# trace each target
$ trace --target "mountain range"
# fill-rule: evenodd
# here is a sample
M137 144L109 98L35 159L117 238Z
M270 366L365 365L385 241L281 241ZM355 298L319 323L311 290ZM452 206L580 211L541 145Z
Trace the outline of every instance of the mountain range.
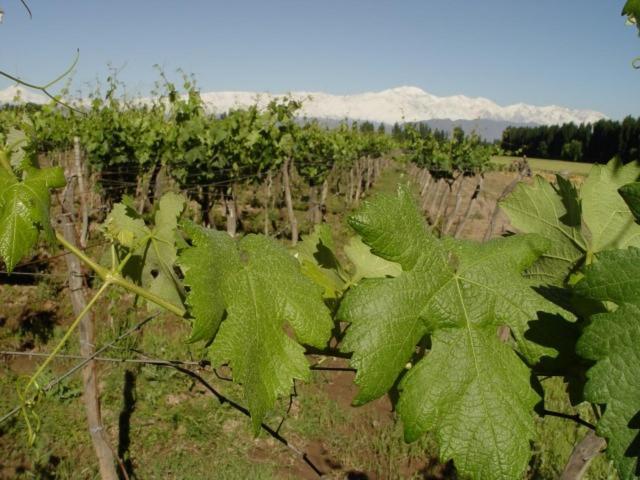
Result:
M491 139L499 137L503 129L510 125L546 125L573 122L577 124L597 121L607 117L598 111L571 109L560 106L535 106L521 103L505 106L501 106L487 98L458 95L440 97L429 93L417 87L403 86L376 92L345 95L338 95L319 92L292 92L288 94L277 94L241 91L204 92L200 95L212 113L223 113L231 109L257 104L263 106L273 99L281 99L289 96L303 102L301 116L327 121L350 120L367 121L389 125L406 122L425 122L437 128L448 130L459 124L467 131L474 129L485 138ZM38 103L47 101L46 96L13 86L0 91L0 104L13 102L15 96L19 93L23 101Z

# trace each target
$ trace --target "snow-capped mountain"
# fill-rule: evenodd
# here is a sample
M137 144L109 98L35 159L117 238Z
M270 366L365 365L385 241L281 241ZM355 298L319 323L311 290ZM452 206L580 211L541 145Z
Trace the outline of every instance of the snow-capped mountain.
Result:
M0 105L16 103L18 101L29 103L46 103L49 99L45 96L32 90L13 85L6 88L0 91Z
M347 119L389 124L407 122L427 121L436 119L461 120L488 120L518 124L559 124L569 122L579 123L594 122L607 116L599 112L590 110L576 110L558 106L534 106L520 103L503 107L488 99L480 97L473 98L462 95L439 97L431 94L419 88L405 86L382 91L348 95L336 95L319 92L290 92L290 96L303 102L301 116L320 119L337 120ZM233 108L244 107L258 103L262 107L271 100L285 98L285 94L278 94L234 91L202 93L202 98L212 112L223 113ZM38 103L47 100L44 96L19 87L13 86L0 91L0 103L11 103L16 95L20 93L22 100Z
M575 110L558 106L534 106L520 103L503 107L488 99L480 97L474 98L461 95L438 97L416 87L399 87L383 91L349 95L334 95L321 92L292 92L290 97L303 101L302 115L310 118L367 120L389 124L407 122L427 121L435 119L468 120L484 119L517 123L558 124L570 122L579 123L594 122L607 116L599 112L590 110ZM209 92L201 94L203 99L213 111L221 113L235 107L242 107L257 103L263 106L274 98L284 98L283 94L276 94L249 92Z

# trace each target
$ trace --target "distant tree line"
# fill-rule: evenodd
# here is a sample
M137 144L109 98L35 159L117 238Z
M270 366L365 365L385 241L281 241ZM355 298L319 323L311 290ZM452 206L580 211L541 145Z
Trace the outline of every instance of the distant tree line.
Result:
M449 136L447 132L443 130L431 128L427 123L423 122L406 123L400 124L396 121L391 130L391 135L396 141L403 142L409 140L416 134L424 139L433 137L436 141L441 142L448 140ZM463 136L464 138L464 131L459 127L455 128L460 131L458 133L452 132L452 135Z
M507 152L516 155L526 155L530 157L573 160L594 163L605 163L615 156L619 156L625 163L640 159L640 119L627 116L622 122L613 120L600 120L591 124L581 124L567 123L560 125L528 127L509 127L502 133L501 148Z

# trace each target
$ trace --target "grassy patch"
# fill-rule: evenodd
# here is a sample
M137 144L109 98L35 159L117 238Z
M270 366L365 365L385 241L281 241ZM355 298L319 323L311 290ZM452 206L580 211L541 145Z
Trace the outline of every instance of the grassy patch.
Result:
M535 158L528 158L528 161L531 167L535 171L542 171L556 173L566 172L571 175L587 175L594 164L588 163L576 162L560 160L555 160ZM521 157L505 156L494 156L491 161L496 164L502 166L510 166L514 160L521 160Z

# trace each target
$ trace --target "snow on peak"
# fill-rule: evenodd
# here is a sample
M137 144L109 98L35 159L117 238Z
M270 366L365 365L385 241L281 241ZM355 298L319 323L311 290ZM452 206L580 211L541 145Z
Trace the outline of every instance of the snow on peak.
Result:
M319 92L290 92L291 97L303 101L302 117L340 120L346 118L356 120L388 123L424 121L438 119L461 120L477 120L481 119L521 123L550 124L594 122L607 117L600 112L589 110L578 110L555 106L534 106L520 103L503 107L488 99L480 97L475 98L459 95L439 97L413 86L403 86L376 92L369 92L358 94L336 95ZM254 104L259 95L259 105L264 105L272 99L282 99L286 95L279 94L244 92L208 92L201 95L211 110L220 113L230 109Z
M10 104L23 102L30 103L44 103L48 100L45 96L39 93L35 93L33 90L27 89L17 85L12 85L0 91L0 104Z
M410 96L416 96L429 95L425 91L418 87L412 86L400 86L380 92L378 93L383 94L389 93L390 94L396 94Z

